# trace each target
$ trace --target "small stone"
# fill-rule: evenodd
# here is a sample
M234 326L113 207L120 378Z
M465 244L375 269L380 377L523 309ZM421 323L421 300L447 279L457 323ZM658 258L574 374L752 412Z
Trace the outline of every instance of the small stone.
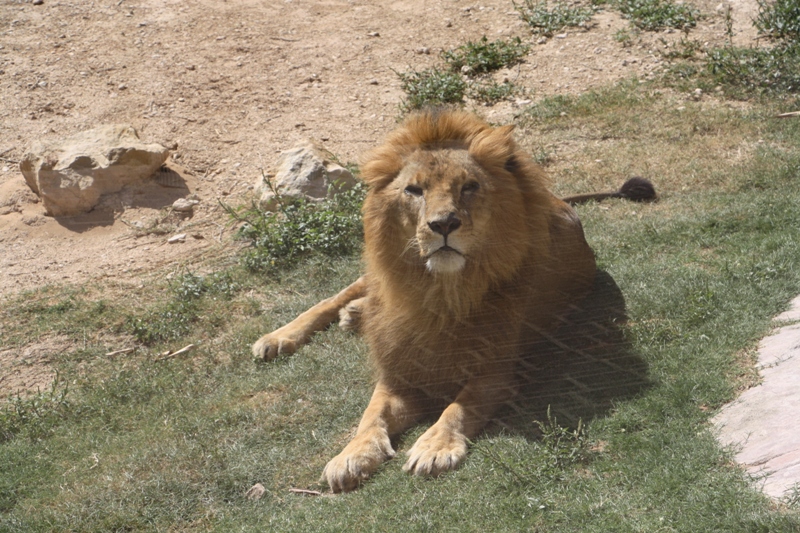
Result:
M540 45L546 44L548 41L547 37L542 36L537 40L537 44Z
M415 50L416 53L422 55L429 55L430 53L430 48L426 47L420 47Z
M377 79L373 79L368 83L371 85L378 85L379 83Z
M568 34L566 33L561 33L563 34L558 34L554 36L559 39L563 39L567 38Z
M118 85L118 90L122 91L127 89L127 85L123 83L122 83Z
M166 241L170 244L172 244L180 242L184 242L186 238L186 234L184 233L182 234L178 234L170 238Z
M199 201L185 198L180 198L175 201L172 205L173 210L178 212L187 213L191 213L195 205L199 204Z
M45 0L33 0L32 3L34 5L43 5L44 1Z
M370 37L380 37L380 33L376 31L372 32L369 32L367 35Z
M266 492L266 490L262 484L258 483L252 487L245 493L245 497L249 500L254 501L258 501L263 497Z

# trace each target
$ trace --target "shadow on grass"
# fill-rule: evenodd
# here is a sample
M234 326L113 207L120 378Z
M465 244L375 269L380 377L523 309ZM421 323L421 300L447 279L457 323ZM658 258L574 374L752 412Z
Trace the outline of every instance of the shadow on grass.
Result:
M592 292L565 318L562 326L550 337L532 344L526 351L520 372L521 386L518 396L499 413L487 430L490 434L500 428L532 438L539 438L539 429L534 420L546 421L548 408L561 426L576 427L580 419L585 423L610 411L615 402L636 396L649 386L647 363L633 351L625 337L623 329L627 319L624 299L618 286L611 276L603 271L598 271Z

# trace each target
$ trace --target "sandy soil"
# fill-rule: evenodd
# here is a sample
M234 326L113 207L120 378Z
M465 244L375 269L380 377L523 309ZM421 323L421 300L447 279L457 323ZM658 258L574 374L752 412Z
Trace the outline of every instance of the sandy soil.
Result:
M486 35L490 40L518 36L534 45L524 64L496 75L526 89L516 101L476 109L492 122L509 122L531 100L559 93L577 93L635 76L645 80L665 68L660 51L684 37L677 31L642 35L625 47L613 35L630 25L613 11L598 12L589 31L569 31L540 43L518 16L509 0L484 0L477 4L459 0L203 0L191 3L172 0L44 0L43 4L5 0L0 5L0 292L5 296L49 284L113 283L132 292L150 279L211 258L232 256L231 230L217 200L235 205L244 203L262 167L268 169L279 153L303 138L315 138L343 161L355 161L394 127L403 95L397 73L440 64L439 53ZM169 164L182 178L177 189L153 182L121 191L86 216L56 219L47 216L25 184L17 163L35 140L60 138L107 123L132 123L144 140L174 147ZM756 0L695 0L704 17L688 38L717 44L726 40L724 6L732 6L735 42L742 45L756 37L750 23L757 10ZM0 390L6 392L46 385L51 376L34 361L46 361L45 352L60 348L63 338L13 349L0 347ZM190 220L164 220L166 206L192 193L201 200ZM137 230L160 223L173 232L159 235ZM169 245L166 240L174 233L188 233L186 241Z

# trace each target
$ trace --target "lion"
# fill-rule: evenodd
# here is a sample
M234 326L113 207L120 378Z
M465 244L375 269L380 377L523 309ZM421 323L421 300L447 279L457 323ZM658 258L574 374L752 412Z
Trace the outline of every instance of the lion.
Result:
M525 346L553 329L558 318L589 291L595 276L595 259L574 208L548 192L545 173L512 139L513 126L493 127L465 110L424 110L411 115L380 146L367 155L361 174L368 188L363 207L365 275L335 296L319 303L287 325L260 338L253 346L254 355L267 360L300 348L315 333L339 318L343 328L360 329L366 340L376 380L375 389L351 442L325 466L322 476L334 493L354 490L396 453L392 441L435 409L439 417L409 449L403 470L416 475L436 476L460 465L467 455L469 440L478 435L499 407L515 396L517 366Z

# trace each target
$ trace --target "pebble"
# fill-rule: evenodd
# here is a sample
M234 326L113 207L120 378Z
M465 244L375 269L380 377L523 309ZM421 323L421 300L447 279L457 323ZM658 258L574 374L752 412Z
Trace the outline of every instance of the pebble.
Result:
M186 237L185 233L181 234L178 234L170 238L166 241L170 244L172 244L185 241Z

